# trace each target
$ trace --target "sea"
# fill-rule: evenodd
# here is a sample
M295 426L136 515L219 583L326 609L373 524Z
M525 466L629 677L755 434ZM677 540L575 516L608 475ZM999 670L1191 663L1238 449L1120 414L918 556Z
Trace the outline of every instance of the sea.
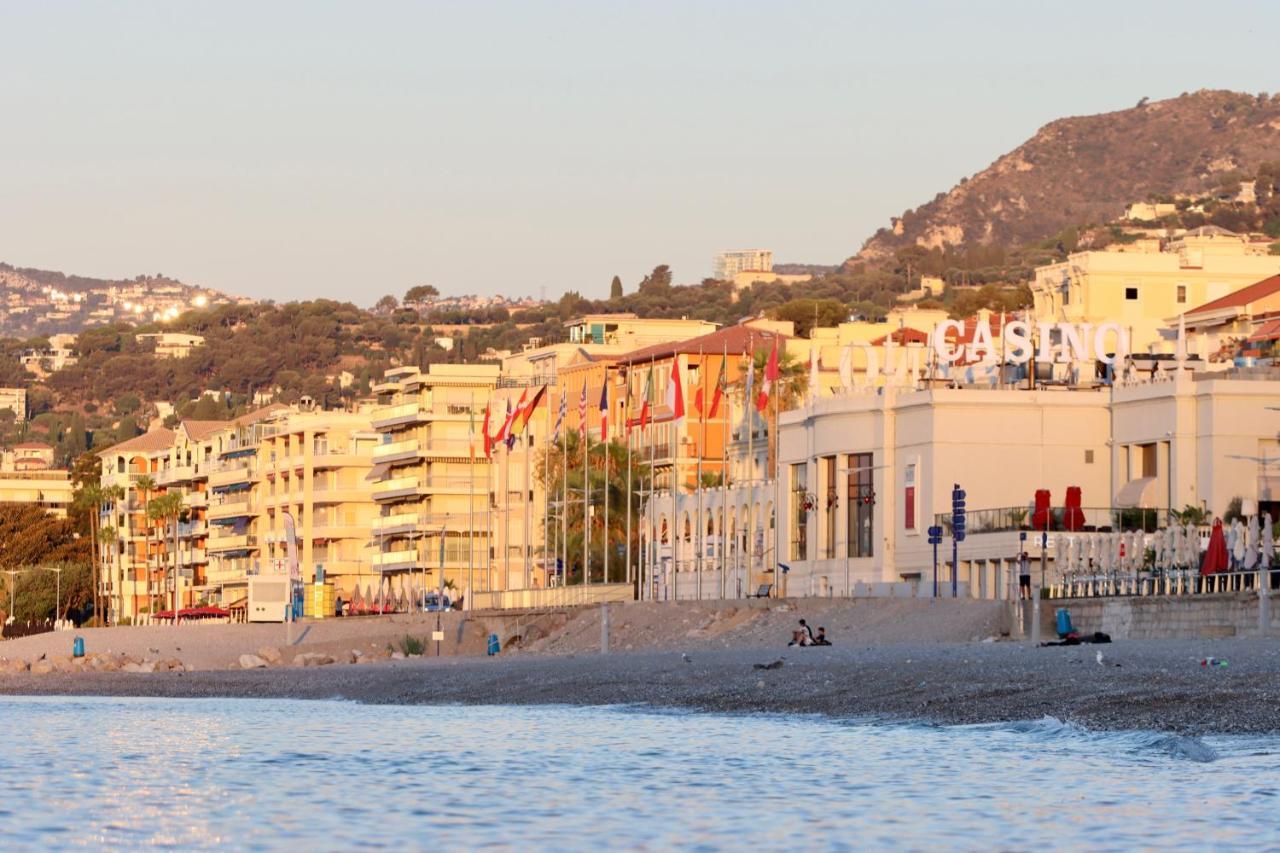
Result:
M1146 731L1093 732L1049 718L1012 724L941 726L800 716L732 715L622 707L367 705L344 701L0 697L0 847L6 850L133 847L342 850L357 848L577 850L619 849L1177 850L1280 848L1280 737L1190 737Z

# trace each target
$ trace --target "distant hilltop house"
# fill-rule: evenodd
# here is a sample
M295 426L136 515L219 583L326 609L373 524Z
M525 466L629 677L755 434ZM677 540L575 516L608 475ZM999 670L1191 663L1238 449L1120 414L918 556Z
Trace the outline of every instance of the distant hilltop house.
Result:
M45 349L29 349L24 351L19 359L24 369L40 378L75 364L77 360L75 353L76 335L64 333L49 336L49 347Z
M1123 219L1131 221L1154 221L1177 213L1177 206L1173 203L1161 203L1140 202L1127 205Z
M908 292L899 295L896 300L900 303L913 302L928 299L936 299L941 297L945 292L947 286L945 280L938 276L922 275L920 279L920 286Z
M170 332L137 334L136 338L140 341L145 339L154 340L155 344L155 357L160 358L184 358L189 355L191 351L203 345L205 341L202 336L191 334Z
M0 411L7 410L13 412L16 421L21 422L25 421L27 417L27 390L22 388L6 388L0 387Z
M4 450L0 455L0 472L29 471L39 471L53 468L55 448L43 442L24 442Z

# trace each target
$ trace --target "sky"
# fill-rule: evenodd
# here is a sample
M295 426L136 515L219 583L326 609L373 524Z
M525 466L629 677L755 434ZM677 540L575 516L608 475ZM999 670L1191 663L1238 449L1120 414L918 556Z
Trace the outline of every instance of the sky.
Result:
M163 273L193 284L271 300L334 298L365 305L420 283L448 293L604 297L615 273L630 291L655 264L669 263L678 283L710 276L714 252L740 248L772 248L777 262L839 263L887 221L984 168L1054 118L1115 110L1200 88L1280 91L1273 36L1280 31L1280 5L1272 2L1051 3L931 2L416 2L25 3L0 3L0 261L103 278Z

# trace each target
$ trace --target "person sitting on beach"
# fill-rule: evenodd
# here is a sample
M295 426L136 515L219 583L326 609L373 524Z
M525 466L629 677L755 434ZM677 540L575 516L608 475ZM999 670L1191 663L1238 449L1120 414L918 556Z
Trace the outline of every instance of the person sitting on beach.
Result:
M832 646L831 642L826 638L825 627L820 626L817 631L817 635L814 639L812 644L816 646Z
M787 645L792 646L808 646L813 645L814 640L812 630L807 624L806 619L799 619L800 628L794 631L791 642Z

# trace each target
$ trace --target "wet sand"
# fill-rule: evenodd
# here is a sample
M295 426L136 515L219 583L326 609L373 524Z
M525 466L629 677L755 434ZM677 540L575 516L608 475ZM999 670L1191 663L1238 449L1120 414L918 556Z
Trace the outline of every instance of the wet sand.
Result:
M678 651L640 651L611 654L505 654L496 658L451 657L398 660L361 665L141 674L93 673L0 676L0 694L338 699L387 704L643 704L656 707L744 713L816 713L841 718L890 718L961 724L1055 717L1099 729L1149 729L1185 733L1280 733L1280 640L1216 640L1130 641L1098 646L1039 648L1012 642L901 643L800 649L771 644L750 648ZM1230 662L1227 667L1199 665L1207 654ZM756 668L782 660L776 668Z

